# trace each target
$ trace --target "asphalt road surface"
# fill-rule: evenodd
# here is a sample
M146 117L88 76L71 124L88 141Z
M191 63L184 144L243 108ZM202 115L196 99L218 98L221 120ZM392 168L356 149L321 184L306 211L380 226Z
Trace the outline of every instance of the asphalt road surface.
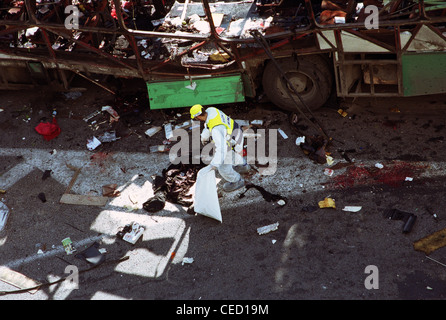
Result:
M6 226L0 236L1 300L86 300L103 299L197 301L256 300L262 308L268 301L297 300L375 300L444 299L446 295L445 250L441 244L428 254L414 248L414 243L446 227L444 200L446 153L444 148L446 96L435 96L399 99L361 99L344 101L313 113L330 140L325 150L334 163L318 163L295 142L299 136L320 137L321 133L300 117L292 124L289 115L265 103L254 102L221 107L234 118L244 120L262 120L266 135L280 128L287 136L279 134L267 146L277 145L277 157L270 153L268 162L259 163L245 176L245 180L287 200L284 206L265 197L256 188L242 189L228 194L219 191L222 223L207 216L187 214L187 207L168 202L163 210L153 213L145 211L142 204L154 195L152 187L153 178L170 165L169 153L149 153L150 146L161 145L166 138L163 130L149 138L144 132L152 126L161 126L170 119L177 125L188 120L187 109L160 111L147 110L143 99L134 93L117 98L97 87L91 86L77 97L41 92L0 92L0 179L1 199L10 211ZM118 196L108 197L103 205L60 203L76 173L76 168L81 168L67 193L103 201L102 186L116 183ZM47 142L35 129L43 117L50 119L54 107L61 133L55 138ZM132 221L144 227L143 235L135 245L118 238L116 233ZM106 261L95 267L77 255L96 243ZM386 215L391 209L417 217L409 232L403 233L404 220L390 219ZM118 139L88 150L87 141L112 130ZM122 116L115 123L106 111L85 122L83 118L107 105L112 106ZM26 288L36 282L43 284L39 290L18 293L17 283ZM68 255L61 241L69 237L77 252ZM260 235L257 228L278 223L276 230ZM335 208L321 208L318 203L327 198L334 199ZM338 113L338 107L346 112L345 117ZM360 211L344 211L353 206Z

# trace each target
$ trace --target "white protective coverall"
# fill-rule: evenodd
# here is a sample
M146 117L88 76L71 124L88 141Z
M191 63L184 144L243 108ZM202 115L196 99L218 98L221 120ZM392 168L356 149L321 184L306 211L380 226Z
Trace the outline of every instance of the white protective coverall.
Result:
M223 125L218 125L213 127L211 134L212 139L215 145L214 151L214 155L209 165L216 167L221 176L228 182L238 182L241 178L240 174L234 170L233 166L243 164L243 158L238 153L234 152L228 141L230 142L230 136L228 135L226 127ZM215 108L211 107L206 109L207 114L207 118L205 124L205 130L209 130L207 126L208 121L216 116L217 116L218 112Z

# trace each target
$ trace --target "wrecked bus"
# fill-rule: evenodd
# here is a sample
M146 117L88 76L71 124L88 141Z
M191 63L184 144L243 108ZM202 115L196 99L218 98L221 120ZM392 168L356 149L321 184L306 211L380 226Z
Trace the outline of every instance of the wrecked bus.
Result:
M442 93L446 92L446 2L434 0L257 0L216 2L180 0L0 0L0 88L8 90L47 85L60 90L73 90L71 83L75 77L82 77L113 93L105 82L97 81L97 77L139 78L146 86L151 109L186 107L198 102L205 105L239 102L265 94L271 102L283 109L293 111L302 104L313 110L323 106L332 94L342 97L370 97L413 96Z

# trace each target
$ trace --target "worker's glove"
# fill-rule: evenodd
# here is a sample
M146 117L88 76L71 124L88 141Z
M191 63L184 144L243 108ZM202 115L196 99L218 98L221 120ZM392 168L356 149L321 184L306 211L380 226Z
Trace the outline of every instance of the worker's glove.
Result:
M211 134L209 129L205 128L204 128L201 134L200 139L201 137L201 142L203 145L207 143L209 141Z
M234 149L235 152L240 153L243 151L243 146L240 144L235 144Z

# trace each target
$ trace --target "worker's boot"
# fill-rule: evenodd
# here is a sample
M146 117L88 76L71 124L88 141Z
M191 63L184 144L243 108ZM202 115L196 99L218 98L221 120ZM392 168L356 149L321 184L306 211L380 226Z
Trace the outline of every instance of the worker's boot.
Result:
M243 187L245 183L243 178L240 178L240 180L236 182L226 182L223 186L223 190L226 192L230 192L234 191Z
M250 165L246 163L247 164L239 165L234 166L234 170L240 174L247 173L251 168L251 166Z

